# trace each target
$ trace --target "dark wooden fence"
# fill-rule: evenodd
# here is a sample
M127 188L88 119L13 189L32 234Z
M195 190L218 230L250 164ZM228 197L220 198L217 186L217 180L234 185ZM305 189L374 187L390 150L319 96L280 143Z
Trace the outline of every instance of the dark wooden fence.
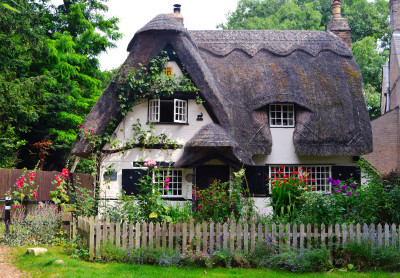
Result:
M13 169L4 169L0 168L0 206L3 207L4 203L5 193L15 184L17 179L24 175L26 181L28 181L28 176L33 170ZM51 182L54 181L56 175L60 174L62 172L52 171L36 171L35 185L38 185L38 194L36 200L44 201L49 200L49 192L55 190L56 186ZM89 174L75 173L70 173L69 178L68 187L73 189L76 185L93 191L94 187L94 183L93 179ZM4 210L0 212L0 218L4 218Z

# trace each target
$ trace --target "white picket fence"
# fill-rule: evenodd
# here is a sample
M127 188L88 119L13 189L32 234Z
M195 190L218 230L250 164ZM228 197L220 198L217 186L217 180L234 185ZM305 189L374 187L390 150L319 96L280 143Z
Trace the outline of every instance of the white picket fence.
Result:
M72 225L71 230L73 236L82 235L84 243L88 246L91 257L96 256L101 246L107 242L123 248L171 248L183 253L189 250L211 253L215 250L220 248L245 252L251 252L259 244L273 244L280 248L286 247L303 249L320 246L326 246L331 249L336 249L351 241L359 241L363 240L375 245L392 245L400 247L400 225L369 225L363 224L351 225L316 225L312 227L310 224L306 225L258 224L237 223L233 222L227 223L192 223L144 223L111 222L107 219L79 217Z

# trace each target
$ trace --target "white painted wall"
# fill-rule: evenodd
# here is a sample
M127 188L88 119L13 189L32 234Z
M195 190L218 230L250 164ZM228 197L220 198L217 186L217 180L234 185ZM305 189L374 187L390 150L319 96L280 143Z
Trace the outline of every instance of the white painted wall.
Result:
M101 163L100 178L101 176L100 187L102 192L100 196L108 198L115 198L121 195L122 181L122 169L134 169L133 161L144 161L150 158L155 161L176 162L183 153L183 149L170 150L150 149L141 150L140 148L135 148L119 153L110 154L105 157ZM195 101L190 99L188 102L188 124L160 124L154 123L153 125L156 129L155 134L158 135L162 133L166 134L169 139L176 140L179 144L183 145L194 136L197 131L206 125L212 123L212 121L202 104L198 105ZM136 123L138 118L142 126L142 130L149 130L146 124L147 120L148 100L143 100L142 102L134 106L132 110L127 115L115 130L112 140L118 141L120 146L124 146L125 141L133 138L132 124ZM192 174L192 169L184 169L183 176L184 183L183 187L184 197L191 198L191 190L185 190L191 187L191 183L187 182L185 178L187 174ZM103 175L108 166L117 171L117 181L111 181L107 183L104 180ZM197 121L197 116L203 112L203 121ZM103 150L109 150L116 149L107 144Z
M352 156L345 157L337 156L317 157L319 156L300 156L296 155L293 140L293 136L294 128L271 128L272 140L272 151L270 155L255 155L253 158L257 165L276 164L336 164L353 166ZM142 150L136 148L128 150L123 153L119 153L111 154L103 159L101 171L102 178L107 166L110 166L117 171L117 181L104 182L103 177L101 180L102 197L111 198L115 198L121 195L122 181L122 169L134 169L133 161L137 161L146 160L150 158L155 161L173 162L178 160L183 153L183 149L171 150L149 149ZM164 133L171 139L183 145L203 126L212 122L203 105L197 105L194 100L188 100L188 121L189 125L165 124L153 124L156 128L156 134ZM121 145L133 136L132 126L139 118L143 129L146 129L148 102L149 101L145 100L133 107L133 111L129 113L116 129L114 133L115 139L119 141ZM272 213L272 207L268 206L271 198L254 198L256 209L259 213L266 215ZM192 184L186 180L186 176L192 173L192 169L183 169L183 197L191 200L191 188ZM220 165L220 161L210 161L205 164ZM204 121L196 121L197 117L202 112ZM113 149L108 145L103 149L108 150ZM174 73L180 69L179 68L173 68Z
M188 124L162 124L152 123L156 128L155 134L158 135L163 133L166 134L169 139L175 140L180 144L184 144L202 127L212 122L212 121L202 104L196 104L195 99L188 99ZM146 99L134 106L132 111L128 113L115 130L111 141L118 141L121 147L128 140L132 140L134 133L132 130L132 125L137 123L137 119L139 119L142 126L142 130L150 130L146 124L148 115L148 100ZM197 121L197 115L201 114L203 112L203 121ZM104 148L104 150L111 150L113 149L108 143Z
M272 142L272 151L270 155L257 155L253 156L253 160L257 165L276 164L321 164L339 164L345 166L354 166L353 160L353 156L345 156L347 157L339 156L298 156L295 152L295 147L293 141L293 136L294 128L271 128Z

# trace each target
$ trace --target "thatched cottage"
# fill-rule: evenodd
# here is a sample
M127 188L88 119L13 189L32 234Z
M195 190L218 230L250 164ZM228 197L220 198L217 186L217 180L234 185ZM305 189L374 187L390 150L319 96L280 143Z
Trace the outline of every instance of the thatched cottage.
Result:
M400 0L389 0L390 18L391 37L390 52L390 57L385 66L383 66L382 77L381 108L381 116L371 122L373 134L373 152L364 157L380 172L387 174L393 171L400 171L400 84L400 20Z
M181 147L175 150L131 148L123 153L113 152L110 145L103 146L102 171L111 165L116 171L115 177L107 184L101 179L101 186L109 199L124 192L137 193L136 183L139 176L137 163L150 158L162 165L171 165L169 172L171 180L169 191L163 191L165 197L174 200L190 200L193 183L202 188L208 186L213 179L228 180L234 170L244 166L249 187L260 207L269 195L266 179L282 166L287 173L300 166L310 169L319 191L330 191L329 177L344 179L360 177L354 160L361 155L372 151L372 137L369 119L362 92L362 77L350 49L350 30L346 19L340 17L340 1L334 1L334 17L328 27L328 31L235 30L189 31L184 28L180 8L176 5L174 14L157 16L136 33L128 46L129 55L118 74L126 74L140 63L151 60L163 50L174 50L178 58L168 62L167 67L178 76L182 74L183 67L205 101L197 105L193 94L180 92L168 99L146 99L135 105L130 113L123 118L113 135L121 141L129 139L132 135L131 127L139 118L140 123L153 122L157 133L164 133L170 138L177 141ZM117 82L112 82L103 93L86 119L84 126L93 129L98 136L103 134L111 117L118 117ZM79 156L85 157L91 152L90 144L83 138L78 138L72 152Z

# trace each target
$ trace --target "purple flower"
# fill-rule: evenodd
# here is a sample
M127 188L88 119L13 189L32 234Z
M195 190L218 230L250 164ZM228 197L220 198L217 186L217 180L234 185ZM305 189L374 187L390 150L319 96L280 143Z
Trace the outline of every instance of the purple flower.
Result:
M345 195L350 196L351 194L351 192L349 192Z
M327 193L328 196L332 196L331 195L330 191L329 193Z
M356 195L359 193L355 192L353 193Z

